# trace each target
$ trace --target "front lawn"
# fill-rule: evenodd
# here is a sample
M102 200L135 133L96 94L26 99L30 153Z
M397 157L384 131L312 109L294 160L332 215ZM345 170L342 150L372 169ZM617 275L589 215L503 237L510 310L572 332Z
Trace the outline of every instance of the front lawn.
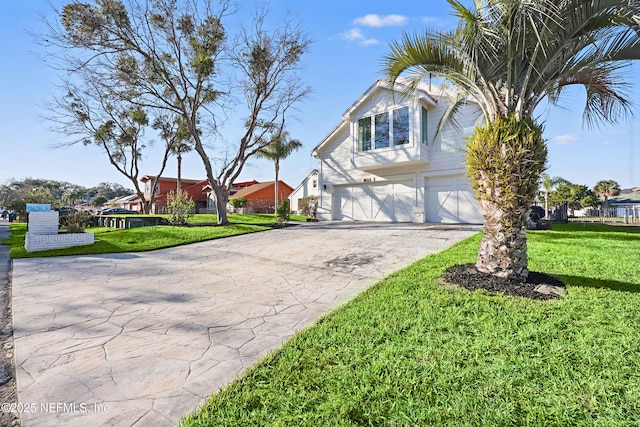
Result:
M12 258L39 257L92 254L132 252L146 251L177 246L187 244L270 229L274 222L274 216L270 214L254 214L240 215L230 214L229 219L232 225L222 227L216 226L183 227L167 226L157 226L128 229L119 229L100 227L94 227L86 230L95 233L96 243L90 245L27 253L24 247L24 241L27 228L27 224L15 222L11 224L12 237L1 243L11 245L10 253ZM191 224L216 223L216 215L195 215L190 220ZM292 221L301 221L306 217L292 216Z
M441 287L436 278L452 264L474 262L480 235L475 236L442 253L430 256L384 279L345 306L319 320L316 325L299 334L247 372L245 376L212 397L206 406L183 421L183 426L271 426L368 425L391 426L640 426L640 234L637 229L568 224L555 227L552 231L529 232L530 270L556 275L566 282L569 294L563 300L539 301Z

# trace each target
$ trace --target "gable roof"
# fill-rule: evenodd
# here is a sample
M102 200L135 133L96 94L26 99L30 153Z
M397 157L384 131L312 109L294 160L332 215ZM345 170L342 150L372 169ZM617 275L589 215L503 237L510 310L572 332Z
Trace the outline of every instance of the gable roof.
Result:
M371 85L355 102L348 107L342 115L343 119L317 146L312 149L311 155L317 157L318 151L331 139L346 126L348 126L350 116L357 108L365 102L379 90L384 89L401 94L407 89L406 79L399 79L393 87L389 81L383 80L378 80ZM428 84L422 82L420 87L416 93L416 97L431 106L435 106L438 102L436 98L427 91Z
M317 169L313 169L301 182L295 189L293 192L295 192L302 188L302 187L312 176L317 175L318 175L318 171Z
M609 197L608 202L610 204L635 204L640 203L640 187L629 189L623 189L618 196Z
M252 185L248 187L243 188L238 191L232 196L230 196L230 199L236 199L234 198L244 197L246 198L252 194L260 191L264 189L269 187L273 187L275 181L268 181L270 182L265 182ZM291 187L283 181L279 179L279 188L282 184L293 192L293 188Z

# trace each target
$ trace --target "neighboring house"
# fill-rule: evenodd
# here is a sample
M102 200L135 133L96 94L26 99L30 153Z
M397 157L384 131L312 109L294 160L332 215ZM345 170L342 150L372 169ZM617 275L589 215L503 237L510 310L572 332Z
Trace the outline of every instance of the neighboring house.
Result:
M311 152L319 161L318 177L319 201L317 216L318 220L349 220L433 223L483 223L481 211L468 177L465 176L465 138L470 135L479 122L477 104L470 102L460 108L457 120L461 132L449 125L445 127L435 136L437 126L449 103L443 88L423 83L415 96L404 96L399 84L393 90L388 82L378 80L353 104L344 112L342 122Z
M298 212L300 208L300 204L303 198L310 196L319 196L318 185L318 170L314 169L298 186L289 196L289 204L292 211Z
M236 182L232 183L229 192L229 197L231 197L236 194L239 190L249 187L255 184L258 184L259 182L255 180L250 180L252 181L248 181Z
M274 181L269 182L257 183L237 191L234 195L229 198L231 200L237 198L243 197L247 200L247 204L245 208L246 213L274 213L275 191ZM293 191L292 187L280 180L278 183L278 193L279 203L283 200L287 200Z
M208 200L206 188L208 184L207 180L181 179L181 187L182 191L187 193L191 197L195 204L197 213L207 212L208 208ZM177 178L164 177L160 177L156 184L156 190L154 204L151 209L151 213L166 213L167 201L167 193L177 190ZM141 179L145 186L144 190L145 198L149 200L151 192L151 186L155 177L144 175ZM138 206L136 210L143 212L142 202L138 199L135 200Z
M614 212L617 217L628 217L634 219L635 223L640 217L640 187L636 187L634 188L621 190L619 196L613 196L608 199L608 205L611 210L615 210Z
M122 208L128 210L133 210L138 211L139 205L139 200L136 194L124 196L107 201L104 205L105 207Z

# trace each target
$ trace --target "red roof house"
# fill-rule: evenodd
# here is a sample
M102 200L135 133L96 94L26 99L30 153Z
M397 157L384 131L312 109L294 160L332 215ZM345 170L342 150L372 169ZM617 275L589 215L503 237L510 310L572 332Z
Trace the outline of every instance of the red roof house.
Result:
M274 213L275 191L274 181L269 182L257 183L241 189L231 196L230 200L243 197L247 200L247 204L245 208L245 212L250 213ZM287 200L294 189L283 181L278 181L278 201Z
M208 180L181 179L181 187L182 191L188 193L196 205L196 212L203 212L208 208L207 203L207 192L205 188L208 184ZM156 184L155 201L150 213L166 213L167 197L168 193L177 189L177 178L164 177L160 177ZM149 199L151 191L151 186L155 177L146 175L141 178L141 182L145 183L145 198ZM139 211L144 211L141 207Z

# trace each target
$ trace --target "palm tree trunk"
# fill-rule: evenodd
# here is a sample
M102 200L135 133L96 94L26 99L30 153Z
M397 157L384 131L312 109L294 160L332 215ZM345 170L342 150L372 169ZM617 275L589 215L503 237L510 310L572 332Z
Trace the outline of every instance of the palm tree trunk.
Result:
M274 191L275 197L274 214L277 210L278 205L279 206L278 194L279 184L278 186L279 172L279 162L277 159L275 162L275 176Z
M481 206L484 222L484 233L478 252L476 267L479 271L502 277L523 280L528 277L526 227L531 205L539 186L539 178L546 162L547 152L542 135L542 129L530 119L521 119L515 116L501 117L477 129L468 140L467 165L468 171Z
M545 191L545 213L544 217L548 219L549 217L549 210L548 206L549 196L549 192L547 191Z
M182 188L181 187L181 163L182 157L180 153L178 153L177 158L177 191L180 192Z
M523 279L528 276L527 259L526 225L530 209L528 205L516 207L512 210L506 211L501 208L500 204L485 200L481 200L484 223L484 234L480 244L476 265L479 271L492 274L501 277Z

